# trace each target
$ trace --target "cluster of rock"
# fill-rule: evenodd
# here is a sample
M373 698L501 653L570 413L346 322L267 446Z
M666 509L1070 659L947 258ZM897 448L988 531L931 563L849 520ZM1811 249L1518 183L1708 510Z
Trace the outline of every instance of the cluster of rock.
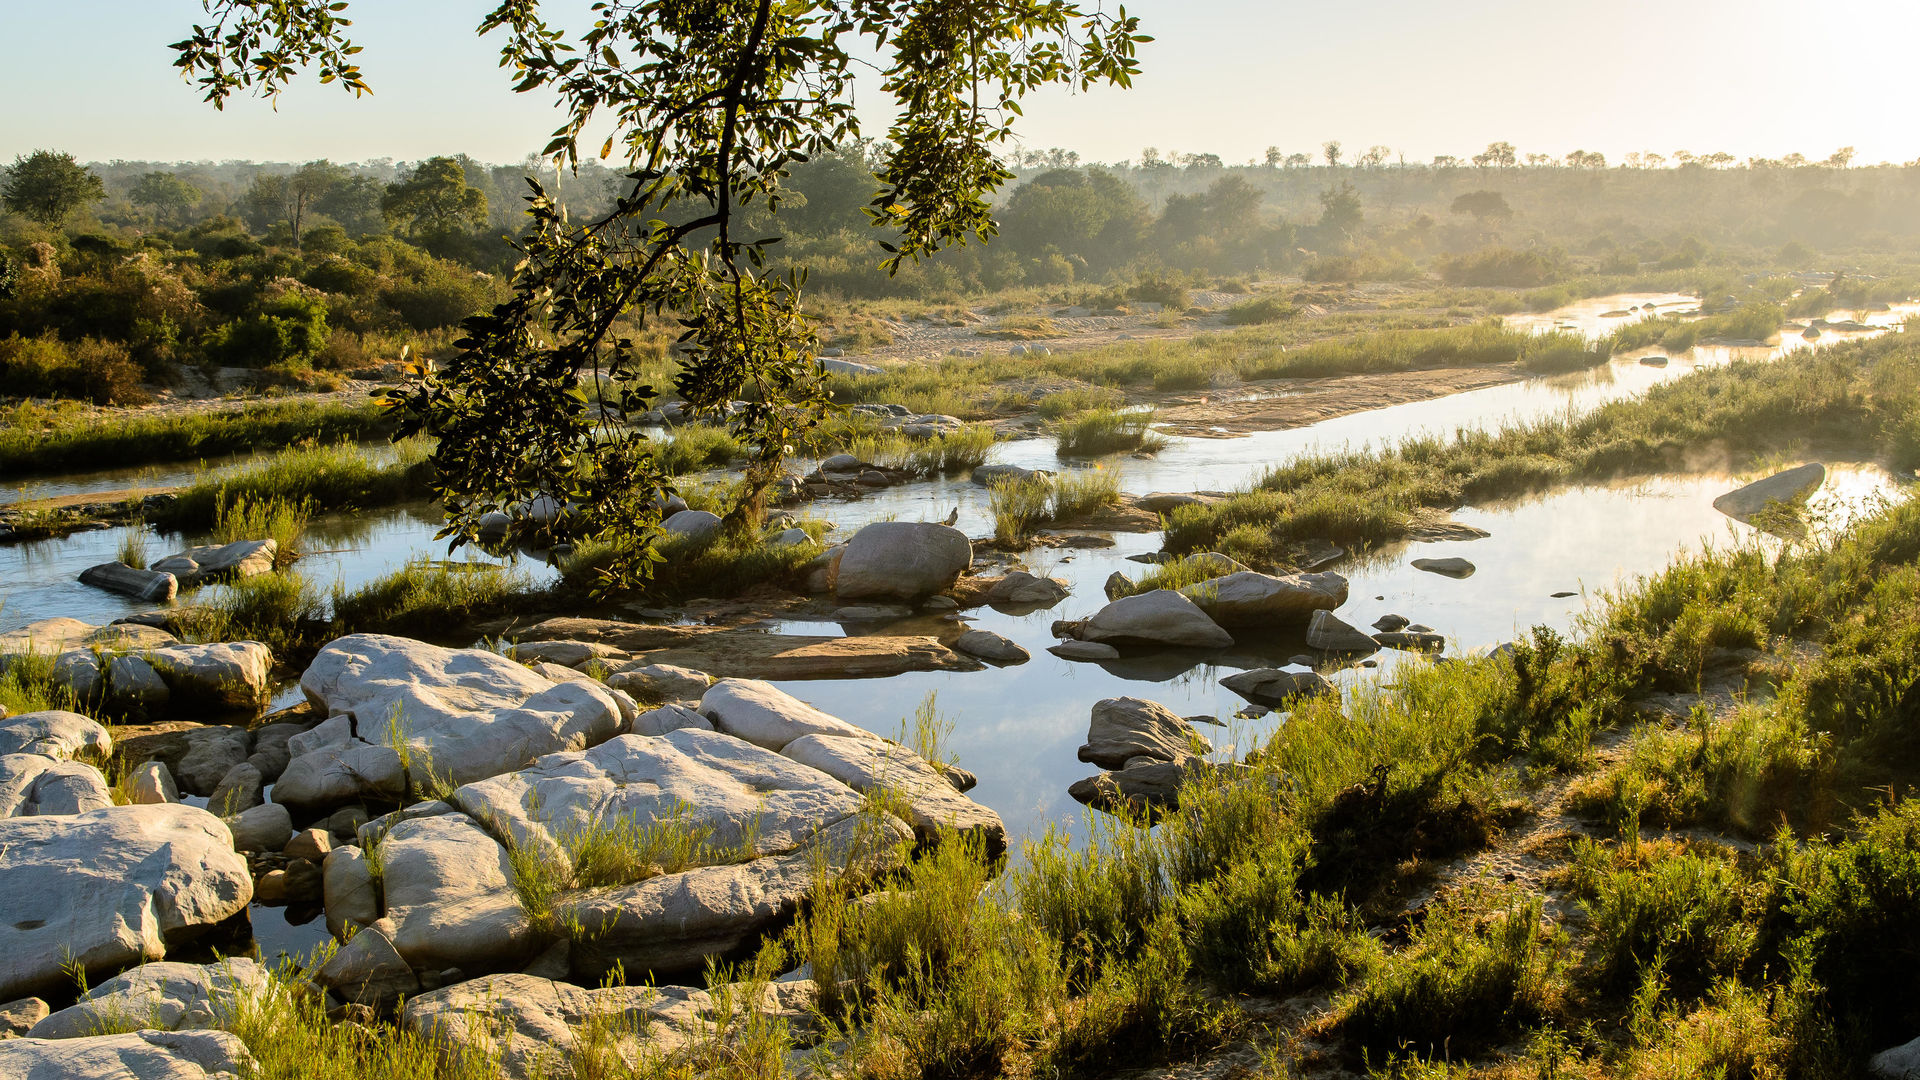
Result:
M33 654L52 658L54 679L82 701L101 704L115 713L152 718L179 707L202 706L223 709L252 708L267 698L273 656L266 645L256 642L189 644L154 626L119 622L102 628L68 618L52 618L0 635L0 673L21 656Z
M275 540L238 540L222 545L202 545L161 559L144 568L113 562L95 565L81 572L78 579L83 583L149 602L171 602L181 588L192 588L207 583L241 579L272 571L279 551Z
M1181 788L1203 770L1218 774L1246 772L1247 766L1208 763L1204 756L1214 748L1185 720L1156 702L1130 697L1104 699L1093 706L1087 740L1078 750L1078 759L1106 770L1069 786L1069 794L1079 802L1106 812L1152 817L1178 808Z

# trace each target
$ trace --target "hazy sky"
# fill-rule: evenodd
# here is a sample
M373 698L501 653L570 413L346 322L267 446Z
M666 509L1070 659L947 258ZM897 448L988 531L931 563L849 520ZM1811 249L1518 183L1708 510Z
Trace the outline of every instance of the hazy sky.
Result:
M1071 148L1091 160L1135 159L1144 145L1174 152L1216 152L1231 162L1261 156L1268 145L1312 152L1324 139L1341 139L1353 154L1379 143L1418 161L1443 153L1467 156L1497 138L1528 151L1600 150L1615 160L1629 151L1724 150L1742 157L1800 152L1817 158L1851 144L1865 163L1920 158L1920 126L1911 121L1910 53L1920 27L1920 5L1870 0L1623 0L1594 6L1555 0L1469 0L1452 4L1388 0L1288 3L1277 0L1138 0L1128 5L1157 39L1141 51L1145 72L1133 90L1046 95L1032 102L1022 132L1027 146ZM543 144L555 121L548 98L509 93L493 44L472 34L487 0L354 0L351 11L373 97L357 101L335 88L303 83L283 96L277 113L256 100L237 101L218 114L174 74L168 49L201 13L196 0L0 0L0 38L10 45L0 77L0 161L37 148L65 149L84 159L214 160L407 159L460 151L494 162L514 161Z

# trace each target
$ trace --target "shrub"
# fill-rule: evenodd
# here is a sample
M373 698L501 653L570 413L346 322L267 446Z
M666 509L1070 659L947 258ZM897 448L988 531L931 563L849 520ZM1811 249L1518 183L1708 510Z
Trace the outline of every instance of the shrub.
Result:
M1441 260L1439 268L1443 280L1452 285L1473 286L1531 287L1545 285L1566 275L1565 257L1558 251L1518 250L1501 247L1491 247L1469 254Z
M1243 301L1228 308L1225 314L1227 324L1236 326L1264 324L1290 319L1299 315L1299 309L1293 305L1276 297L1266 296Z
M1165 445L1165 439L1152 432L1150 426L1154 415L1151 410L1127 410L1100 409L1088 411L1056 426L1057 453L1061 456L1095 456L1128 450L1156 451Z
M88 337L69 344L51 335L27 339L15 332L0 340L0 394L41 397L63 397L90 401L102 405L139 404L149 399L140 385L144 373L123 344Z

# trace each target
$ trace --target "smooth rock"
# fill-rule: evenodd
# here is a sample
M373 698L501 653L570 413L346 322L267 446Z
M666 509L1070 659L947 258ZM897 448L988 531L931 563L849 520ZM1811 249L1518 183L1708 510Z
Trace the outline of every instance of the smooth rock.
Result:
M1328 611L1320 610L1314 613L1308 627L1306 641L1313 647L1327 652L1368 653L1377 651L1379 646L1375 639L1346 623Z
M1399 631L1407 627L1410 623L1409 619L1396 614L1388 614L1380 617L1372 624L1375 629L1384 632L1392 632Z
M276 723L262 726L253 730L253 745L248 760L260 773L264 783L276 782L292 756L289 747L290 738L307 730L305 725L294 723Z
M694 709L677 703L665 705L639 714L632 724L633 734L647 736L660 736L679 729L714 730L713 723Z
M833 612L833 620L839 622L874 622L903 619L913 616L912 608L900 605L852 605L838 608Z
M379 898L372 878L372 869L361 847L349 845L332 849L327 855L323 867L323 902L328 929L336 939L345 939L350 928L363 928L375 922L380 916Z
M999 634L985 630L971 630L957 637L953 645L959 651L994 662L1012 664L1024 663L1031 658L1030 653L1023 647Z
M22 1036L35 1024L50 1014L50 1008L43 999L28 997L0 1005L0 1039Z
M505 648L505 654L512 659L527 664L544 661L570 668L578 668L594 660L607 660L611 658L624 658L624 654L611 646L595 642L551 640L516 643Z
M1209 648L1224 648L1233 644L1233 636L1207 616L1204 611L1181 593L1160 589L1112 601L1088 620L1080 631L1082 640L1110 644L1138 644Z
M811 735L794 740L782 752L784 756L817 770L862 793L886 790L905 800L916 836L923 842L936 840L944 829L978 836L991 858L1005 850L1005 829L998 814L962 795L942 773L912 751L887 741Z
M1049 647L1047 651L1063 659L1078 661L1097 661L1118 659L1121 655L1118 649L1102 643L1070 640Z
M59 759L68 759L83 755L96 756L104 760L112 751L112 739L104 726L80 714L63 710L47 710L0 717L0 754L24 753Z
M323 861L332 849L331 837L324 828L309 828L295 833L283 848L283 853L291 858L308 860L317 863Z
M1109 600L1116 600L1134 591L1135 582L1124 573L1116 570L1110 574L1103 586L1103 592Z
M1010 607L1051 605L1066 597L1069 592L1068 584L1062 579L1037 576L1026 571L1016 570L1004 576L988 590L984 600L990 605Z
M313 981L346 1001L382 1008L399 998L419 992L420 984L413 969L395 948L387 933L391 923L376 921L357 931L313 976Z
M1336 609L1348 600L1347 578L1335 573L1321 573L1275 576L1249 571L1238 571L1180 589L1181 594L1191 600L1218 625L1229 628L1278 626L1308 622L1315 611Z
M1162 761L1178 761L1210 749L1210 744L1181 717L1155 702L1129 697L1103 699L1093 706L1087 741L1078 750L1078 759L1110 769L1121 769L1129 760L1142 757Z
M661 524L662 531L672 537L684 538L692 543L716 536L724 522L720 516L709 511L689 509L680 511L665 519Z
M150 565L150 570L169 573L176 577L182 587L192 587L206 582L245 578L272 571L278 552L276 541L270 539L233 541L227 544L198 546L160 560Z
M175 598L180 584L174 574L131 567L117 561L92 566L81 572L78 579L81 583L150 603L171 603Z
M724 679L714 684L701 698L699 711L710 720L719 731L761 747L778 752L795 739L810 733L872 739L877 736L794 698L766 682L746 679Z
M970 478L972 483L987 486L1000 482L1016 482L1036 478L1051 477L1051 473L1044 470L1033 470L1010 464L990 464L978 466L971 470Z
M38 1022L28 1034L30 1038L74 1039L102 1032L132 1028L168 1031L230 1029L245 999L267 992L272 983L270 973L252 958L229 958L205 965L170 962L146 963L92 987L81 1001Z
M69 1039L13 1039L0 1041L0 1076L25 1080L236 1080L255 1075L255 1062L239 1037L223 1031L168 1032L147 1030L129 1033Z
M150 663L141 655L120 655L105 659L105 696L109 707L115 711L142 714L157 714L165 710L171 697L170 688Z
M292 819L287 807L278 803L266 803L247 810L228 821L234 850L246 852L277 852L282 850L291 838L293 831Z
M833 575L833 590L843 599L893 598L913 600L943 591L972 563L972 547L965 534L941 523L886 521L868 524L855 533L840 554Z
M233 726L209 726L179 733L186 744L186 751L169 766L181 790L190 794L211 797L232 770L246 762L251 752L251 737L244 727Z
M223 818L236 817L262 804L265 781L260 771L250 760L233 765L208 796L208 810Z
M1746 519L1761 513L1771 505L1791 507L1804 503L1809 496L1823 485L1826 478L1826 470L1823 464L1814 462L1775 474L1722 495L1713 501L1713 508L1735 519Z
M1277 708L1284 707L1297 697L1337 693L1336 689L1327 679L1315 672L1296 673L1273 668L1264 668L1240 672L1219 680L1219 685L1236 693L1251 702Z
M253 890L246 861L234 852L228 827L202 809L176 804L104 808L75 816L0 819L0 949L0 1000L64 989L72 985L71 968L77 966L95 979L115 974L134 963L163 958L168 947L188 942L245 909Z
M202 644L184 644L149 650L141 654L167 683L177 707L183 703L203 704L232 709L254 707L266 701L272 688L273 653L266 645L251 640Z
M105 677L101 657L89 649L76 649L60 654L54 661L52 675L55 681L65 685L79 702L92 702L101 700Z
M55 815L74 815L111 806L113 802L104 778L91 764L61 760L29 754L0 755L0 818Z
M179 644L178 639L164 630L139 624L117 624L101 627L70 618L58 617L36 621L18 629L0 634L0 671L4 671L6 660L13 656L27 653L54 656L77 649L97 647L110 651L140 650Z
M1445 576L1464 579L1473 575L1477 568L1468 560L1456 557L1434 559L1426 558L1412 560L1411 565L1416 569Z
M534 933L513 889L514 877L507 850L466 814L453 813L401 821L387 831L380 847L386 916L395 927L389 936L410 967L437 971L453 965L475 970L518 969L544 945Z
M1431 653L1443 651L1446 643L1444 635L1432 632L1424 632L1406 630L1385 632L1374 635L1375 640L1382 646L1408 651L1425 652Z
M1909 1042L1877 1053L1870 1060L1868 1066L1871 1075L1882 1080L1920 1080L1920 1037Z
M181 802L180 794L170 772L162 762L148 761L133 768L127 775L125 787L131 803L138 805Z
M331 727L333 719L288 743L294 754L274 788L274 800L316 811L374 796L395 801L407 793L409 774L393 744L406 745L414 774L458 785L519 768L547 753L583 749L612 737L622 725L620 704L606 687L590 681L550 682L504 656L481 650L452 650L387 635L357 634L338 639L322 649L300 680L307 699L331 717L347 717L348 723Z

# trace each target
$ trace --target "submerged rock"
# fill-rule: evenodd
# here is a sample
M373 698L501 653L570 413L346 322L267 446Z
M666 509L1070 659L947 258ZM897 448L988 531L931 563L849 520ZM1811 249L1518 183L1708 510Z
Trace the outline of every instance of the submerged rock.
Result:
M1476 571L1476 566L1467 559L1455 557L1425 558L1412 560L1410 565L1419 570L1450 577L1462 579L1472 576Z
M0 910L8 914L0 923L0 1000L70 987L72 966L96 978L114 974L137 962L163 958L169 947L191 941L244 910L252 895L252 879L245 860L234 852L228 828L205 810L178 804L104 808L72 817L0 819Z
M1016 570L1008 573L988 590L985 599L988 604L998 606L1049 606L1066 597L1069 592L1068 584L1062 579L1037 576L1026 571Z
M272 571L278 554L277 542L271 539L234 541L223 545L198 546L160 560L150 565L150 570L172 574L182 587L193 587L207 582L241 579Z
M1722 495L1713 501L1713 508L1724 514L1742 520L1761 514L1773 505L1792 507L1800 505L1824 484L1827 471L1822 463L1814 462L1775 474Z
M131 567L117 561L91 566L79 574L78 579L81 583L150 603L168 603L175 599L179 584L174 574Z

